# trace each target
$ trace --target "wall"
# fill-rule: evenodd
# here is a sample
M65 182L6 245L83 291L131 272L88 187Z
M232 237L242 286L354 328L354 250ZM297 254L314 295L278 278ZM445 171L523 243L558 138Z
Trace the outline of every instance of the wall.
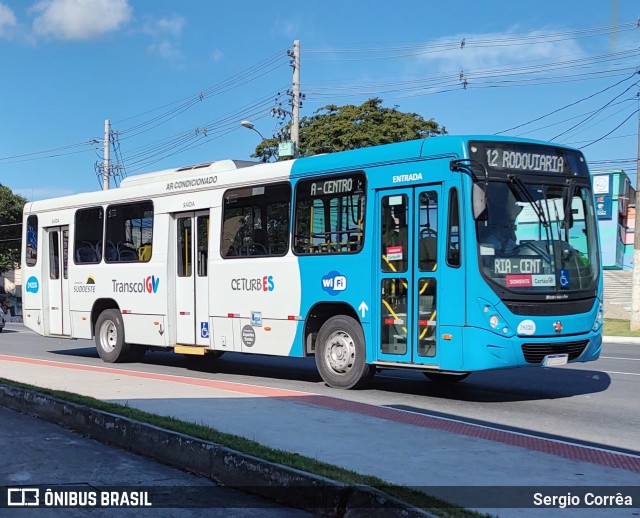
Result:
M633 245L635 222L635 207L629 202L635 200L635 191L631 188L630 179L623 170L613 170L611 171L592 171L592 181L600 234L602 264L605 269L631 269L633 260Z

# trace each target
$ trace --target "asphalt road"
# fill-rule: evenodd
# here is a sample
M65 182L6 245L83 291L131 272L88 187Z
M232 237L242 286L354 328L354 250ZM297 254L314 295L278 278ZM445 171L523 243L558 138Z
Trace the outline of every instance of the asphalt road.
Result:
M622 344L604 344L602 357L597 362L570 365L557 368L530 368L474 373L461 383L443 386L429 381L420 373L400 370L386 370L378 373L370 387L362 390L342 391L326 387L315 370L314 359L293 359L228 353L216 361L189 358L165 352L149 352L142 363L134 364L111 364L110 367L204 378L303 391L377 405L400 408L503 428L512 429L625 451L639 452L638 431L640 427L640 345ZM63 340L41 337L19 325L9 324L0 337L0 354L68 362L86 365L105 365L98 357L92 342L84 340Z

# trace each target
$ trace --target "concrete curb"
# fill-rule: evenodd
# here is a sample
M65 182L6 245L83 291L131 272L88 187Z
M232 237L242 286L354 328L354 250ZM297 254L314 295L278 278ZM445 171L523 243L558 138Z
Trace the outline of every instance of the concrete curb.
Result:
M354 487L235 451L215 443L202 440L131 419L56 398L44 394L7 385L0 385L0 405L60 425L98 440L207 478L218 484L239 489L285 505L328 517L393 516L406 518L433 517L433 515L390 496L374 488L359 486Z
M621 344L640 345L640 337L636 337L614 336L603 336L603 343Z

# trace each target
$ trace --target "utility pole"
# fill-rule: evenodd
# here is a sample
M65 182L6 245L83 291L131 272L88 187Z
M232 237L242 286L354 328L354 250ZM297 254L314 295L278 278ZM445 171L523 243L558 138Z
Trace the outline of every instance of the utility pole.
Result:
M300 40L294 40L293 55L293 71L292 94L292 114L291 139L293 146L294 158L298 156L299 148L299 119L300 97Z
M104 131L104 152L103 175L103 190L109 190L110 161L110 120L105 118Z
M638 113L638 141L636 171L635 219L633 265L632 282L632 300L630 326L630 331L636 331L640 330L640 111ZM640 91L637 95L640 109Z

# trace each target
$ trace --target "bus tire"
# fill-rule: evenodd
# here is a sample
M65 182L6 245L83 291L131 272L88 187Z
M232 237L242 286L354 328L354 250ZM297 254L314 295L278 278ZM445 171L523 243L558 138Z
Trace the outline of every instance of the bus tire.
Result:
M105 309L99 316L96 322L95 331L95 340L97 352L103 361L109 363L134 361L141 351L144 356L145 349L140 346L125 343L124 338L124 328L121 313L115 309Z
M431 381L439 383L456 383L461 381L468 377L470 373L469 372L455 373L431 372L423 372L424 375Z
M315 358L317 369L326 384L333 388L349 389L364 385L375 373L375 367L366 363L366 352L364 334L361 325L353 318L342 315L332 317L325 322L317 335L315 353Z

